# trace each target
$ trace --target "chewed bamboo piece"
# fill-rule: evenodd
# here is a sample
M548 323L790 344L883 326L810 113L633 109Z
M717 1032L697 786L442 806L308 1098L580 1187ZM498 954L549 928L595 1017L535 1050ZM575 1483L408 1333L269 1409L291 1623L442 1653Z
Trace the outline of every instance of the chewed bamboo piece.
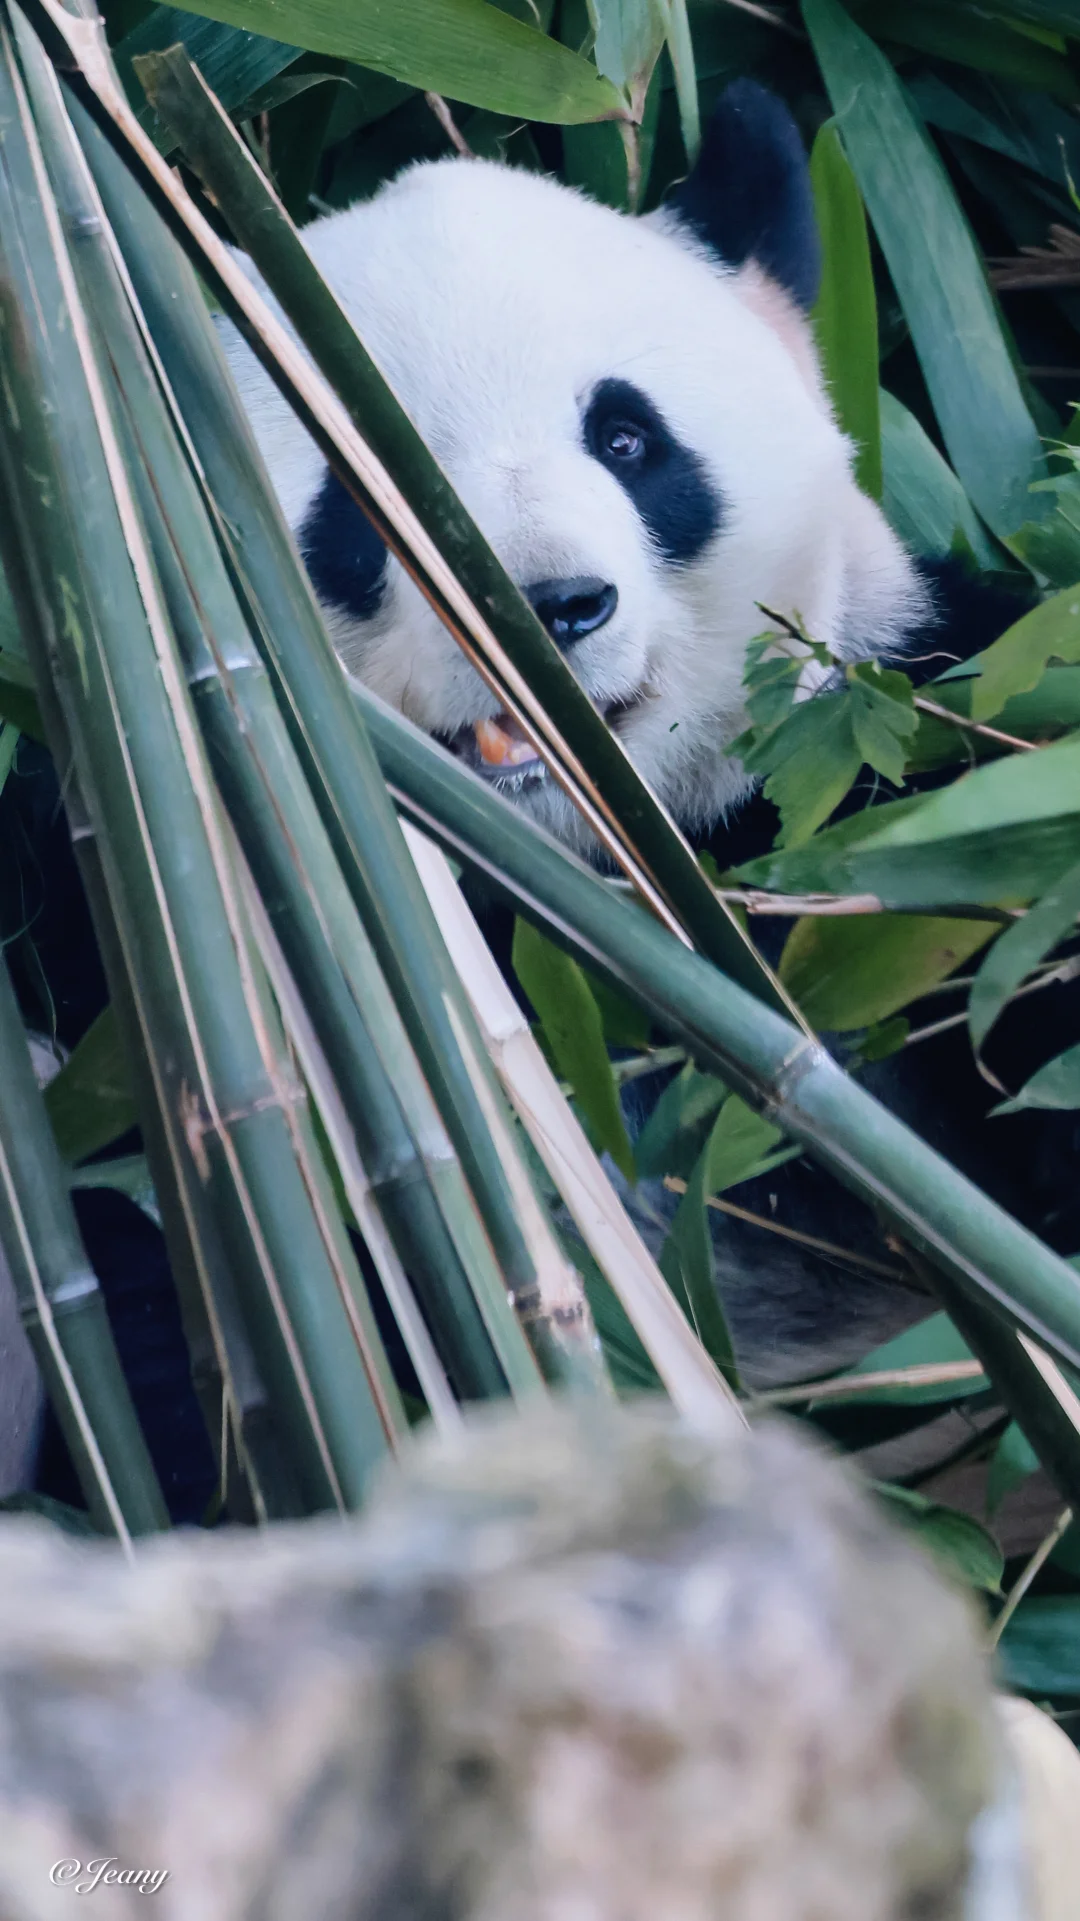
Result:
M611 1285L648 1352L670 1398L684 1416L702 1428L717 1431L746 1421L738 1400L696 1338L621 1203L516 1004L455 881L445 855L424 835L403 821L407 841L452 958L465 985L492 1060L512 1104L563 1199L585 1243Z

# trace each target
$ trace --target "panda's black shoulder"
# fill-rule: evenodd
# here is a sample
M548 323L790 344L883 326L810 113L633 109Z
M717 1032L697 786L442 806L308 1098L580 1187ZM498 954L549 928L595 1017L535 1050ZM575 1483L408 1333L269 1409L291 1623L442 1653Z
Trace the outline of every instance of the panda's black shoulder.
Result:
M918 686L938 677L952 665L972 659L988 647L1037 603L1034 591L1026 588L1017 576L979 574L959 558L949 557L941 559L920 558L916 569L927 590L932 610L928 620L907 634L903 646L887 657Z

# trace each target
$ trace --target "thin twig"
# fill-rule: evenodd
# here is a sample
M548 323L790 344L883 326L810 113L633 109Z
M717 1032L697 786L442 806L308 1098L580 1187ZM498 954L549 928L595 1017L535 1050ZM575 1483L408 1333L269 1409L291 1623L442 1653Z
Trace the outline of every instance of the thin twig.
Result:
M902 1283L909 1279L905 1271L769 1219L735 1204L714 1196L706 1199L709 1207L740 1220L801 1244L883 1278ZM670 1175L664 1177L664 1187L680 1196L686 1193L687 1183L679 1177Z
M1036 977L1025 982L1010 995L1005 1005L1009 1005L1017 999L1054 984L1067 982L1080 974L1080 956L1074 956L1043 971ZM966 1010L958 1014L944 1018L908 1034L904 1043L906 1047L968 1022L968 1014ZM1001 1085L994 1080L995 1087Z
M458 128L445 98L436 92L426 91L424 97L426 103L443 129L455 150L461 157L470 158L476 157Z
M982 1365L976 1360L915 1364L908 1367L872 1371L861 1375L849 1374L818 1382L762 1391L753 1397L759 1402L775 1406L797 1405L859 1394L871 1389L934 1386L986 1378Z
M676 1046L653 1049L647 1053L625 1060L612 1062L612 1072L617 1084L623 1086L637 1079L673 1066L681 1065L687 1058L686 1049Z
M922 903L914 905L885 905L878 896L871 894L843 895L807 894L786 895L757 889L715 888L715 892L727 903L741 905L750 914L771 915L790 918L848 916L883 913L963 919L986 919L1005 925L1023 916L1027 909L1012 909L980 904L958 904ZM613 881L612 886L622 885Z
M992 1649L997 1647L1005 1628L1044 1565L1072 1523L1073 1512L1070 1506L1063 1510L1051 1531L1039 1545L1011 1589L1002 1610L996 1618L990 1631L989 1644Z
M913 701L916 708L959 728L1018 750L1029 751L1039 751L1037 743L1025 740L989 726L972 720L920 695L914 695Z
M816 916L849 916L882 913L885 909L879 897L873 894L843 896L774 894L759 890L716 889L723 899L744 906L748 913L789 917Z
M774 13L763 5L757 4L757 0L725 0L725 3L762 21L778 30L798 39L806 37L792 23Z

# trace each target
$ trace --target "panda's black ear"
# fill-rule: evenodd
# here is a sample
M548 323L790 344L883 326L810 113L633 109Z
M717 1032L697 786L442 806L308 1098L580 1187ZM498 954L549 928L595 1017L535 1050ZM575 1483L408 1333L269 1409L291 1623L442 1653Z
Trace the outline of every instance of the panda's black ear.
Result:
M812 307L819 286L821 251L806 153L797 128L784 102L757 83L745 78L732 83L721 96L705 129L700 156L691 174L679 184L665 204L728 265L739 267L752 258L805 309Z

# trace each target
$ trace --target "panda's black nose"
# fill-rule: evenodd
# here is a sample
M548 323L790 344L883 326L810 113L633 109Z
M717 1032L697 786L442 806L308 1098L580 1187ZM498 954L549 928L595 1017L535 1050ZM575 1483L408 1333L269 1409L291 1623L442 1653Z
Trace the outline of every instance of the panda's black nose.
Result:
M594 577L539 580L523 589L540 620L558 646L565 649L606 624L614 612L618 601L618 592L615 585Z

